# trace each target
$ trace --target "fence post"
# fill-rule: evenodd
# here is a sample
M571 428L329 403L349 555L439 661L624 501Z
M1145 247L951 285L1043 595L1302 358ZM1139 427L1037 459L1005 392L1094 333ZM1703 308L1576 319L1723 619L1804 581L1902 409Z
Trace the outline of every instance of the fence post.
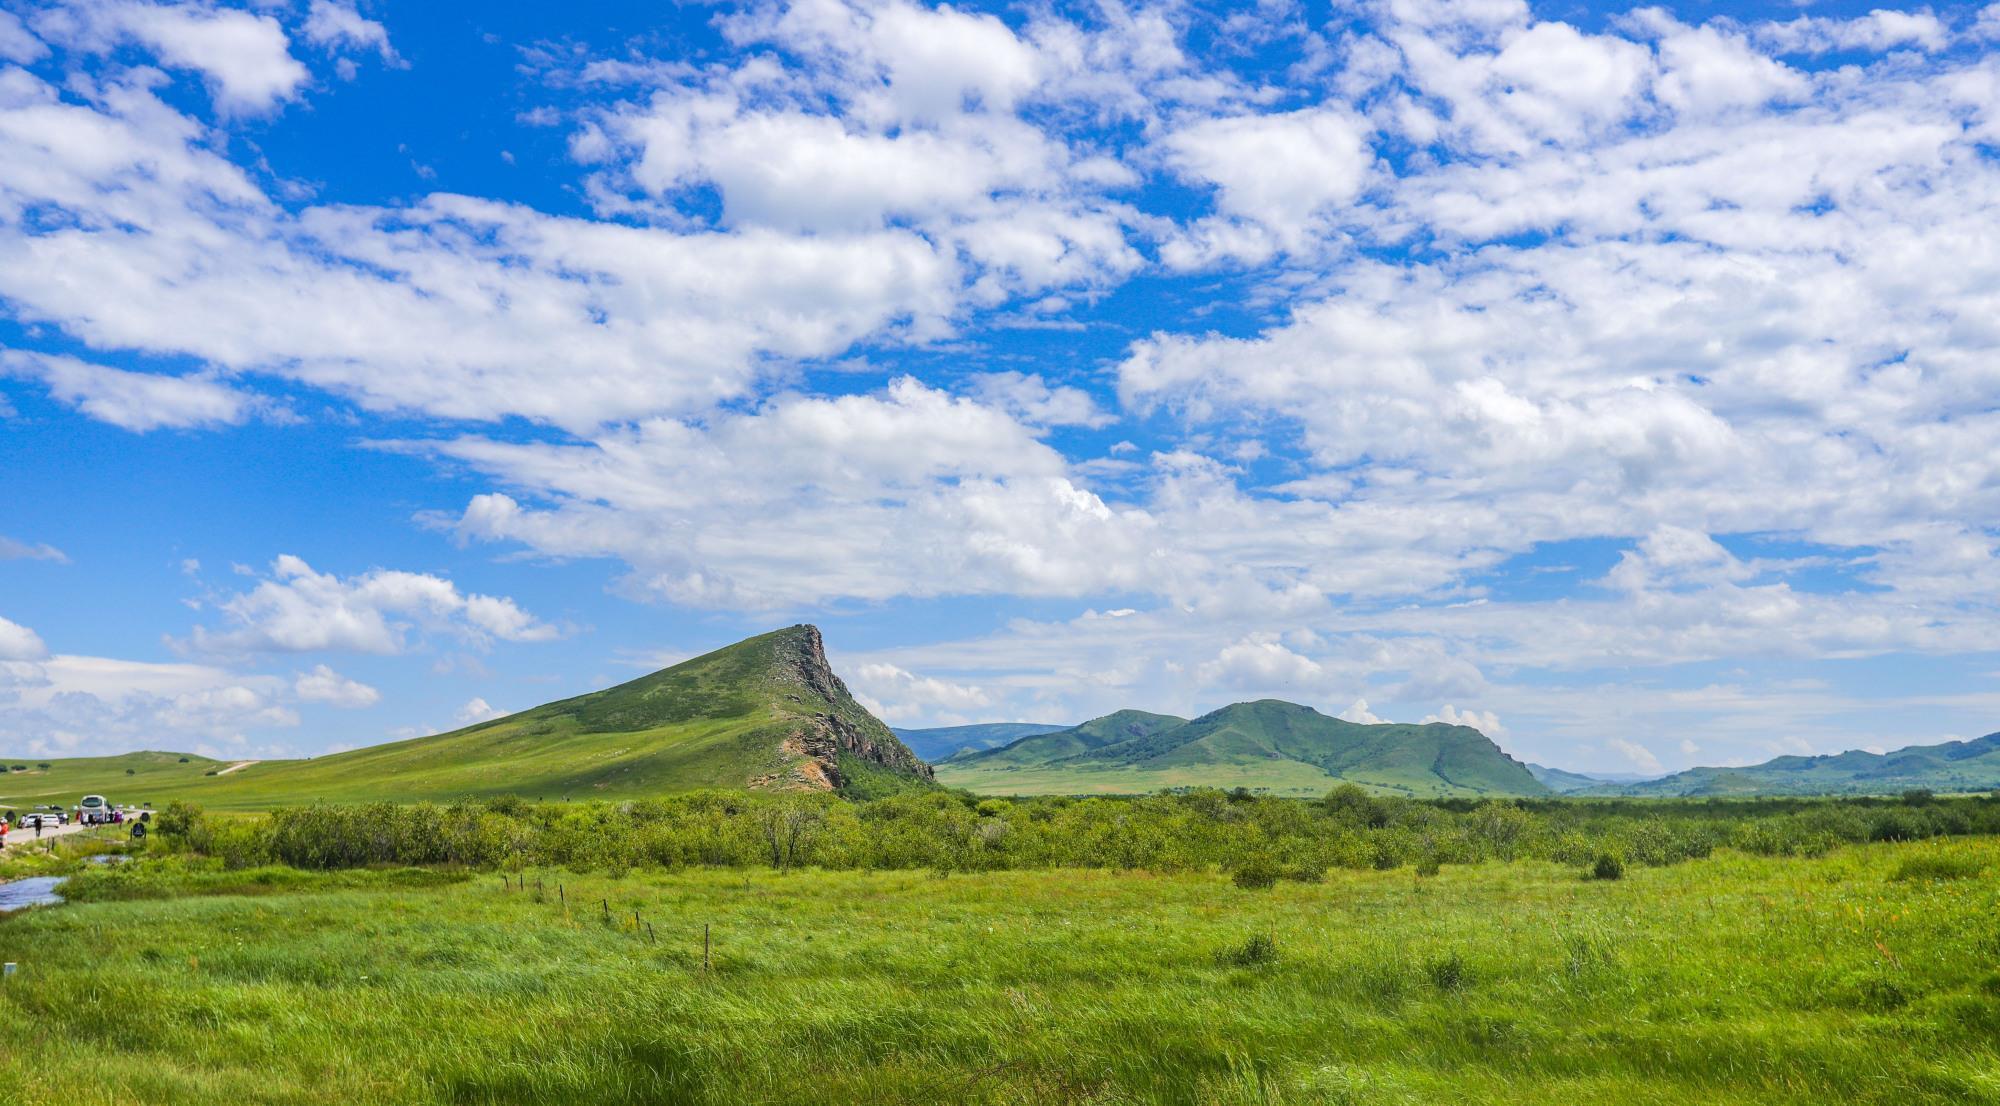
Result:
M566 908L566 894L563 885L560 883L558 884L559 896L562 905Z
M710 925L704 923L704 945L703 968L704 972L709 972L711 965L710 951L711 947L711 938Z
M603 899L601 903L603 910L603 917L607 922L609 918L608 903L608 899Z

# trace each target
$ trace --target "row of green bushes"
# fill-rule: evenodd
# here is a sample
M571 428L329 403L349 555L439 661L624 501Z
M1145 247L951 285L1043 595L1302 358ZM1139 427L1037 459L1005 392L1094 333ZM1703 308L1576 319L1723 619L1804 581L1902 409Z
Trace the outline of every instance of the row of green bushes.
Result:
M1179 870L1258 868L1305 880L1332 868L1391 868L1531 858L1587 866L1608 855L1638 865L1668 865L1728 847L1766 855L1818 855L1840 844L2000 832L2000 799L1985 797L1724 802L1423 801L1377 796L1343 785L1318 802L1209 791L1138 798L983 800L961 793L933 792L856 803L824 795L754 795L714 792L618 803L531 803L511 797L453 804L310 806L254 817L215 817L186 804L172 804L157 820L157 848L221 857L231 868L277 863L315 870L410 864L505 868L557 866L586 870L700 866L970 871L1067 867Z

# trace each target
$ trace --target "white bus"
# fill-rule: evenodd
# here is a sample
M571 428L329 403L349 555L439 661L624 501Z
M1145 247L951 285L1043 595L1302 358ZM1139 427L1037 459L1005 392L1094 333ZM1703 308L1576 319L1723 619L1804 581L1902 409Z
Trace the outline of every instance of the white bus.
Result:
M111 806L102 795L85 795L80 802L80 822L87 825L107 822L111 820Z

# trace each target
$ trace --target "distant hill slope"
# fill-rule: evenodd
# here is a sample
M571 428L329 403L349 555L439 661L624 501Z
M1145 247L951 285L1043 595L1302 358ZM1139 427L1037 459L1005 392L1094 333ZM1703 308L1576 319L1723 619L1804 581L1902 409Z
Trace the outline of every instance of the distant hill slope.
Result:
M914 753L927 762L936 763L962 753L977 752L1006 745L1022 738L1070 728L1064 724L1015 722L974 724L957 726L913 729L897 728L893 731Z
M1569 794L1598 788L1642 782L1655 778L1636 774L1586 774L1544 766L1530 762L1525 765L1536 779L1558 794Z
M1489 795L1547 795L1550 789L1478 731L1461 725L1353 724L1306 707L1273 699L1229 706L1191 721L1127 710L1065 731L1029 737L1000 749L960 756L938 767L939 782L973 791L1004 794L1141 792L1180 786L1248 787L1283 794L1320 794L1342 781L1414 796Z
M2000 732L1970 740L1909 747L1880 754L1857 750L1824 756L1783 756L1757 765L1732 768L1699 767L1654 780L1618 785L1605 785L1581 793L1590 795L1699 796L1854 794L1891 794L1915 788L1944 792L1973 792L2000 788Z
M116 803L138 805L149 801L160 806L170 798L213 780L204 773L218 772L235 762L219 761L192 754L155 751L141 751L112 756L84 758L21 758L0 762L0 810L22 810L50 803L73 808L85 794L103 794Z
M852 697L827 663L819 630L804 624L753 638L614 687L548 704L461 730L304 760L260 762L225 775L203 776L151 790L221 808L254 809L316 801L439 800L513 793L532 798L625 798L704 788L834 790L860 797L933 786L930 768ZM117 802L124 792L104 791Z

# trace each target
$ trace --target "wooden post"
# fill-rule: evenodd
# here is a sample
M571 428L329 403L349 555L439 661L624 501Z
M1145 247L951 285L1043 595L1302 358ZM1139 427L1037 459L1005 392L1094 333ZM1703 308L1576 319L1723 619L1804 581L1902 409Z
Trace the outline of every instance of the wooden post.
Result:
M566 894L563 885L559 882L558 887L560 900L562 905L566 908Z
M609 917L608 904L608 899L603 899L601 903L603 910L604 919L608 921Z
M710 953L711 945L710 924L704 924L704 949L703 968L704 972L708 972L711 967L711 960Z
M649 943L656 943L656 936L653 928L650 923L647 923L645 928L649 939Z

